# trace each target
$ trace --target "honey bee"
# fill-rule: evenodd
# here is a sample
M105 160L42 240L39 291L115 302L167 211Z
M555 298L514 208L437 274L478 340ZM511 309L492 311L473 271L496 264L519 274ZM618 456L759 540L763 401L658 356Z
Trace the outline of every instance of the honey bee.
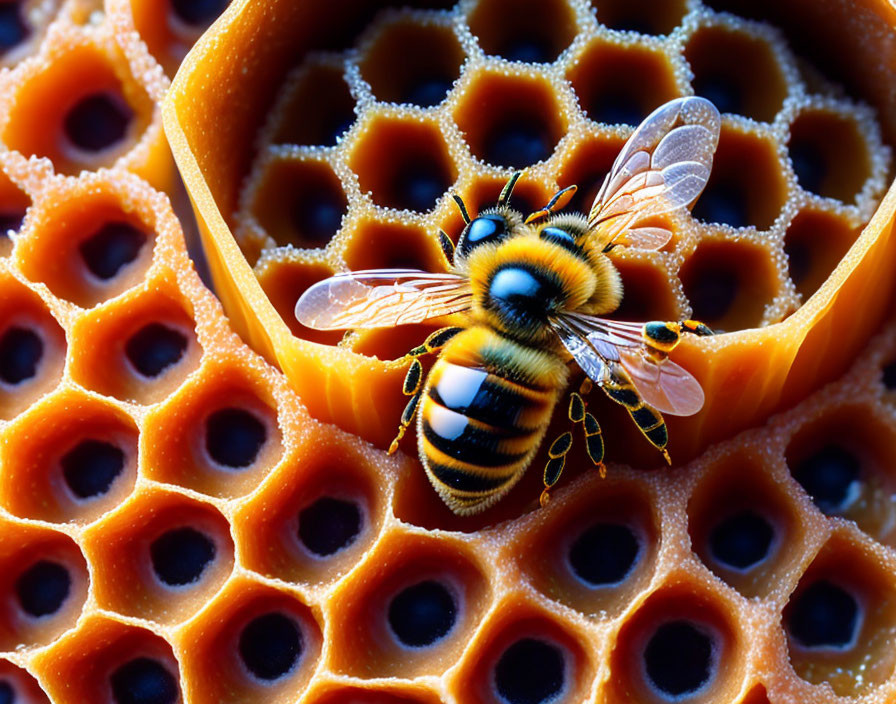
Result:
M456 247L442 230L438 235L446 261L446 274L404 269L345 272L311 286L297 301L295 315L305 326L323 330L391 327L450 316L458 324L440 329L407 354L410 364L402 390L410 399L402 415L391 454L416 415L419 456L432 485L451 510L462 515L478 513L499 500L518 482L540 447L553 412L568 382L573 363L588 377L570 396L568 420L581 427L588 456L603 475L604 444L599 424L582 397L595 385L626 409L641 432L668 460L666 426L661 413L690 416L701 409L705 398L698 380L667 356L685 334L707 335L713 332L699 321L631 323L605 319L621 303L622 279L607 254L615 246L657 251L673 237L668 228L644 225L647 219L691 207L707 183L720 131L720 114L711 102L695 96L667 102L649 115L627 140L600 188L588 215L558 213L573 194L575 186L558 191L542 209L526 217L508 204L519 173L512 174L494 206L471 218L461 197L454 195L465 224ZM545 504L564 467L574 437L569 430L553 441L548 450L541 504ZM429 353L439 354L427 376L418 358Z

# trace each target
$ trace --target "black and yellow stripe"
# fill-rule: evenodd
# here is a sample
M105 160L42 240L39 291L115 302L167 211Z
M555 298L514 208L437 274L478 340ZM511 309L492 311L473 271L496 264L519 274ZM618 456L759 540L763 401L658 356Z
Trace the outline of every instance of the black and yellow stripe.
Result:
M430 372L422 399L418 423L418 445L429 479L445 502L458 514L474 513L497 501L515 484L531 461L541 442L559 394L566 381L566 365L559 356L543 350L526 347L484 326L475 326L459 334L448 343Z
M613 400L626 408L636 425L649 442L662 452L665 458L669 460L665 449L668 442L668 435L666 425L662 415L656 410L644 402L636 390L627 372L621 366L613 364L610 368L610 374L602 387L606 394Z

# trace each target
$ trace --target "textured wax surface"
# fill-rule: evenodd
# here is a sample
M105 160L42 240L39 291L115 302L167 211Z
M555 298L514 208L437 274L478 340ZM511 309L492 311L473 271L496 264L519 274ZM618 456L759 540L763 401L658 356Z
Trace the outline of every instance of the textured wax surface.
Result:
M886 702L896 698L896 509L891 468L896 460L896 322L891 319L850 363L846 375L685 465L650 472L612 463L603 481L577 455L548 508L536 511L538 470L506 509L467 522L454 518L439 504L414 457L388 455L353 436L313 419L287 379L242 342L193 269L164 188L177 195L158 108L179 61L224 3L135 0L23 2L0 4L0 50L11 71L0 76L0 213L9 232L0 249L0 592L0 702L277 702L407 704L672 701L693 703ZM313 58L285 85L249 173L237 233L251 235L250 193L262 193L274 161L317 165L270 199L269 215L286 193L302 202L297 217L316 244L308 252L260 237L259 277L289 261L318 273L282 285L292 295L336 266L381 266L438 259L431 226L443 219L453 237L460 227L442 192L454 186L477 207L493 200L505 172L472 159L549 158L518 191L530 206L539 206L557 185L588 180L571 166L577 148L610 161L629 128L587 122L584 113L623 122L648 109L628 78L599 87L598 77L625 74L594 68L585 55L593 42L610 44L603 61L668 66L673 95L687 90L683 54L694 72L693 89L765 123L725 117L730 134L768 144L784 194L768 226L735 230L688 220L668 253L620 259L622 271L670 293L640 297L633 282L631 308L683 316L697 301L681 271L690 262L700 296L738 306L740 266L776 292L743 327L772 323L808 297L836 264L878 203L888 159L870 110L841 97L809 97L777 33L684 3L597 3L597 25L590 7L545 1L504 26L500 3L481 0L445 13L386 13L350 43L361 52ZM500 108L478 107L494 120L462 148L460 132L446 132L444 115L478 99L471 72L490 70L486 53L538 64L503 64L482 99L510 100L521 81L520 125L507 124ZM832 121L845 120L869 156L851 195L817 175L830 157L817 137ZM785 77L748 100L742 60L720 65L716 35L695 41L703 27L730 29L749 50L758 43ZM742 202L737 138L710 209L713 218L765 217L770 194ZM330 71L315 90L333 93L325 118L287 119L291 92L318 65ZM397 357L420 338L420 329L351 337L342 345L367 354ZM388 33L412 48L419 25L435 30L420 42L419 59L391 69ZM829 225L838 244L818 269L817 235ZM356 402L392 431L398 419L362 397ZM337 373L354 359L329 346L323 353ZM586 98L576 86L574 65L599 94ZM804 142L797 155L781 146L787 130ZM796 124L803 112L823 112L822 126ZM383 104L406 96L433 112ZM544 113L542 99L567 106L557 116ZM287 143L330 147L271 147L279 130ZM371 168L399 151L393 170Z

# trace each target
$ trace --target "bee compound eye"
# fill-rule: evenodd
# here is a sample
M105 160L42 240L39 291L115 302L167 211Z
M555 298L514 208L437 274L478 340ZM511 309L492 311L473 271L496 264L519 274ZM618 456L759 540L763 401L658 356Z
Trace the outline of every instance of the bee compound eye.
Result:
M506 219L500 214L487 214L475 218L468 224L463 232L459 249L462 255L468 255L475 247L492 242L497 242L506 237L508 233Z
M540 238L554 243L568 249L574 250L578 249L575 237L566 230L559 227L548 226L543 228L539 234Z

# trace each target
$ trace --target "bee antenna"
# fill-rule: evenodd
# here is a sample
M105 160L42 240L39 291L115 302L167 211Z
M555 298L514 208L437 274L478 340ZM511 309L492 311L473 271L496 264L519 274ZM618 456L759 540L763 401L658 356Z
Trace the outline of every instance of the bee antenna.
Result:
M456 203L465 224L469 224L471 220L463 199L457 194L452 194L452 197Z
M561 209L567 205L577 189L577 185L573 184L557 192L549 201L544 208L531 214L526 218L525 223L527 224L544 217L553 215L555 211Z
M516 171L511 176L503 188L499 196L497 203L498 206L505 206L510 198L516 183L522 174L522 171Z

